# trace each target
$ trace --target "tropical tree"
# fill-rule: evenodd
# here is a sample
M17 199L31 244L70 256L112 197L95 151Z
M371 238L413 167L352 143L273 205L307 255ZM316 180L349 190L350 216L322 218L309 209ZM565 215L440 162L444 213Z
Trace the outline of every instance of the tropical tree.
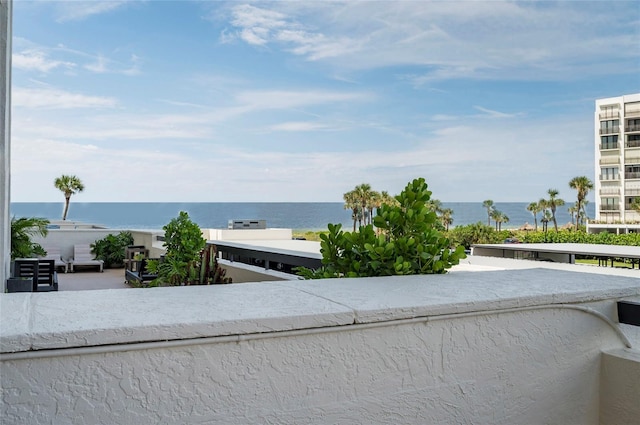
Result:
M493 200L488 199L488 200L483 201L483 206L487 211L488 219L488 223L486 223L490 226L491 224L492 212L494 209L494 204Z
M505 213L504 213L498 210L494 210L492 213L491 217L495 222L495 230L497 231L501 231L501 227L502 223L505 223L509 221L508 215L507 217Z
M446 208L441 210L440 220L447 231L449 230L449 226L453 223L453 210L449 208Z
M566 202L556 196L560 193L557 189L548 189L547 194L548 192L549 198L546 202L547 206L551 213L551 218L554 224L554 228L557 233L558 231L557 220L555 215L558 206L563 206Z
M588 177L584 176L577 176L570 180L569 187L577 191L577 199L576 209L579 213L582 208L582 204L587 195L589 191L593 189L594 185L592 181ZM578 228L579 223L580 225L580 220L576 220L576 231Z
M55 179L54 184L55 187L64 193L65 199L65 206L63 214L62 220L66 220L67 215L71 196L76 193L84 191L84 185L81 180L77 177L73 175L63 175Z
M42 218L17 218L13 217L11 220L11 259L20 258L28 258L47 255L41 245L32 242L32 236L40 236L44 237L48 234L48 230L47 226L50 222L46 219Z
M576 204L572 204L567 210L570 214L571 218L571 223L574 224L574 219L575 217L576 221L575 223L577 224L578 220L579 211Z
M383 205L393 206L397 206L399 205L399 201L394 197L390 195L387 191L382 191L380 194L380 204Z
M531 212L534 218L535 231L539 230L538 229L537 216L537 214L543 210L539 202L531 202L527 207L526 209Z
M342 196L345 202L344 209L352 209L353 230L355 233L356 227L356 222L362 224L363 214L358 198L357 198L355 190L347 192Z

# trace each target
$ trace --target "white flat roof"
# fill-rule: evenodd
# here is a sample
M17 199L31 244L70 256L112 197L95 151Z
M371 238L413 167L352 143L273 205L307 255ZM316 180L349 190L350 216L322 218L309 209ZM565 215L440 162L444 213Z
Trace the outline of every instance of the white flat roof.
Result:
M608 257L635 258L640 258L640 247L636 246L616 245L590 244L568 243L529 243L525 244L476 244L471 247L508 250L515 251L528 251L554 253L576 254L593 256Z

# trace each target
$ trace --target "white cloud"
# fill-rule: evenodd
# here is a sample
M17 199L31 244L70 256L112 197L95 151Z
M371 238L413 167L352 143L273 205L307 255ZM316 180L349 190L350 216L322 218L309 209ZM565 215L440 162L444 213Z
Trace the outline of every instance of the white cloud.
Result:
M130 60L131 64L127 67L120 63L107 58L100 54L96 57L94 62L84 65L84 68L92 72L99 74L111 73L116 74L121 74L131 76L139 75L141 73L140 68L141 59L137 55L133 54L131 55Z
M523 115L520 113L506 113L493 110L489 109L479 106L474 106L475 109L484 113L483 115L492 118L511 118L519 116Z
M58 2L56 3L57 11L57 22L77 21L82 20L91 16L110 12L131 3L131 1L105 1L102 0L98 1L74 1Z
M325 124L318 123L312 122L286 122L284 123L277 124L269 127L269 129L273 131L296 132L305 132L309 131L326 130L331 128Z
M117 103L116 99L107 97L91 96L66 91L53 88L40 88L39 89L14 87L12 91L12 104L17 107L34 108L57 109L92 108L110 108L115 107Z
M77 65L72 62L57 60L52 60L48 58L45 52L34 50L24 50L24 51L12 54L12 65L16 68L29 71L29 70L33 70L46 73L53 69L61 67L66 68L73 68Z
M611 67L617 67L622 72L634 72L637 68L637 31L632 27L634 6L627 2L602 3L566 2L552 3L526 2L424 2L285 2L261 3L257 6L238 5L231 8L229 22L235 29L237 38L254 45L278 47L312 61L322 60L346 69L363 69L407 65L425 69L408 77L418 86L431 81L462 78L481 79L505 79L562 80L611 72ZM626 29L626 33L612 33L606 29L613 28ZM227 30L224 36L228 41L231 31Z
M370 93L358 92L336 92L311 90L307 91L283 90L261 90L259 91L246 91L238 93L235 97L238 103L249 109L284 109L312 105L351 102L371 100L374 96Z

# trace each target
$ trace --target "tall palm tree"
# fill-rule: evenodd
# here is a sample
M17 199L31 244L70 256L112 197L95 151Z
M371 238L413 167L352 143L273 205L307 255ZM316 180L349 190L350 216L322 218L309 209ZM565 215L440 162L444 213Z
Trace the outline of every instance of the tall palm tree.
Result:
M502 212L496 209L492 209L491 212L490 218L494 220L495 224L495 230L498 231L499 222L501 218Z
M527 210L531 212L534 217L535 232L536 231L538 230L537 215L538 213L542 211L543 208L541 206L539 202L532 202L527 206Z
M570 180L569 187L577 191L577 202L576 209L578 212L581 211L583 201L584 201L590 190L594 189L594 184L588 177L584 176L577 176ZM576 231L578 228L580 220L576 220Z
M567 210L570 214L571 218L571 223L574 224L574 218L576 219L575 223L577 223L579 218L580 213L579 212L577 208L576 204L572 204Z
M362 214L364 219L364 225L366 226L370 215L369 213L369 209L371 205L372 192L371 185L366 183L363 183L355 187L355 195L360 204L362 210Z
M449 226L453 223L453 210L449 208L446 208L441 210L441 214L440 219L442 223L447 231L449 230Z
M64 193L65 199L65 206L63 214L62 220L66 220L67 215L71 196L76 193L84 191L84 185L81 180L77 177L73 175L63 175L55 179L54 184L55 187Z
M565 203L565 201L559 198L556 198L559 193L558 189L549 189L547 193L549 194L549 199L546 201L548 209L551 211L551 217L554 224L554 228L557 233L558 231L557 220L555 215L558 206L563 206Z
M344 209L352 209L353 231L355 232L356 228L356 224L358 221L362 222L362 213L359 201L354 190L347 192L342 196L345 202Z
M399 201L394 197L390 195L387 191L382 191L380 197L381 195L381 199L380 203L385 205L394 206L399 205Z
M490 227L491 223L491 218L492 212L494 209L494 204L493 200L488 199L488 200L483 201L483 207L487 210L488 220L488 224Z

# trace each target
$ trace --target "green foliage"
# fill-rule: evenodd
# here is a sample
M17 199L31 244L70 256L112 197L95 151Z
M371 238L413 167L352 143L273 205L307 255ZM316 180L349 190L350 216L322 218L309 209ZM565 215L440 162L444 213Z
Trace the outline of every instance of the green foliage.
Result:
M119 233L118 235L109 234L105 238L97 240L91 245L91 250L95 257L104 261L104 267L109 268L115 265L121 266L124 262L125 252L126 247L133 244L133 237L131 233L127 231Z
M603 232L594 234L590 234L580 231L572 231L562 230L556 233L555 231L547 232L546 239L547 243L573 243L596 244L621 245L634 246L640 246L640 234L636 233L622 234L618 235L611 233ZM520 239L523 243L545 243L545 236L544 232L539 231L537 232L525 232Z
M320 235L321 239L322 267L316 271L303 268L297 268L298 274L307 278L357 277L444 273L449 268L458 263L461 258L465 258L464 248L460 246L452 250L450 241L438 230L441 224L436 214L428 205L431 194L423 178L419 178L408 184L402 193L395 197L397 204L391 205L383 204L378 208L374 223L379 231L378 235L372 225L361 226L357 232L342 232L341 225L328 224L328 233Z
M198 259L201 251L204 247L206 242L202 235L202 232L198 225L191 220L187 212L181 211L178 217L173 219L166 225L162 228L165 232L165 238L164 245L167 251L166 257L187 263Z
M491 226L478 222L478 223L455 227L448 232L448 235L455 244L464 246L467 250L473 244L501 243L507 238L513 236L509 230L497 231Z
M11 222L11 259L20 258L29 258L47 255L41 245L32 242L31 238L38 235L45 237L48 233L47 225L51 222L43 218L18 218L12 217Z
M157 274L158 278L150 282L149 286L158 286L203 285L225 283L231 283L231 279L225 276L226 271L219 266L217 261L216 250L214 246L206 246L206 242L198 225L191 220L186 212L181 211L177 217L164 226L166 254L162 260L148 260L146 269L153 274Z

